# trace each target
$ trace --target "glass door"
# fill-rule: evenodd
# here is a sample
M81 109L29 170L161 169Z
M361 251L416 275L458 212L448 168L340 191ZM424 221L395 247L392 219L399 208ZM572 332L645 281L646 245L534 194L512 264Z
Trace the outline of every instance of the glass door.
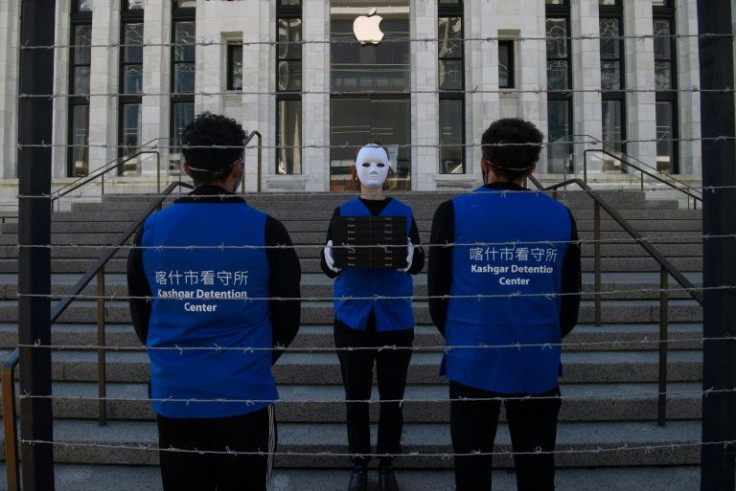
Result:
M335 192L350 191L350 174L357 151L364 144L370 142L378 142L386 146L389 151L391 169L395 172L395 189L406 190L411 189L410 175L411 163L410 132L410 101L408 97L369 96L351 97L337 97L333 96L331 100L331 133L330 137L331 151L331 181L330 190Z

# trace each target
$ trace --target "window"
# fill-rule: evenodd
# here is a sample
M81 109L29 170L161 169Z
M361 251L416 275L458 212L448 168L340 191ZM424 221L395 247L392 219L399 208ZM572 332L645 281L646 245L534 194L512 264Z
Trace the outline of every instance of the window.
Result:
M171 146L169 160L169 172L173 174L181 173L181 159L180 155L181 137L183 130L194 118L195 66L196 42L195 1L175 1L172 16L172 31L171 62L172 66L171 93L171 123L170 130Z
M300 93L302 89L302 37L301 2L281 0L277 8L277 31L278 35L275 77L277 87L276 104L277 113L276 118L277 124L276 135L277 141L276 164L276 174L302 174L301 136L302 120L302 102Z
M143 10L144 6L144 1L142 0L123 0L123 8L130 11L135 10Z
M624 141L626 137L625 102L625 73L623 65L624 56L623 25L623 11L619 0L599 0L600 63L601 68L602 112L602 133L605 150L619 156L625 153ZM604 156L604 171L606 163L615 167L621 166L619 162L607 162Z
M573 124L572 109L572 93L570 23L570 8L567 0L546 0L546 45L548 104L548 145L547 149L548 171L554 173L563 173L568 171L569 156L572 152L571 137Z
M439 174L462 174L466 173L465 160L465 114L464 71L463 6L461 1L440 1L438 11L438 52L439 124Z
M67 166L67 177L86 176L89 171L89 105L90 83L92 22L91 2L77 1L71 16L71 26L68 113L69 119Z
M670 0L653 0L653 25L656 105L657 151L657 167L659 171L675 173L679 172L679 165L676 141L678 133L676 61L675 24L675 13Z
M229 42L227 45L227 90L232 90L241 91L243 88L243 47L241 42Z
M500 40L498 53L499 59L498 65L499 73L499 88L511 88L515 87L514 41L510 40Z

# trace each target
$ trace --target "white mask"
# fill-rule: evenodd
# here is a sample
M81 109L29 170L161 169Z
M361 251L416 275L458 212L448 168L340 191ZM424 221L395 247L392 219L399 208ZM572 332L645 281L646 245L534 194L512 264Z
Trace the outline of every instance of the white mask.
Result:
M367 188L381 188L387 177L389 166L388 157L386 151L381 147L370 145L362 147L358 154L355 162L358 179L363 186Z

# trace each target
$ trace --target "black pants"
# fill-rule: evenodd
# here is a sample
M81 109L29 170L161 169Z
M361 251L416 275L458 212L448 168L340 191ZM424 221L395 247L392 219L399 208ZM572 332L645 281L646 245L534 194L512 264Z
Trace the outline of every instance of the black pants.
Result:
M337 351L340 364L347 403L346 411L349 451L354 455L353 462L359 465L367 464L371 457L364 456L371 453L369 408L368 402L349 402L353 401L366 401L371 398L373 375L373 367L375 362L379 396L380 400L397 401L403 399L406 382L408 366L412 355L411 349L377 349L383 346L392 346L410 348L413 343L414 333L412 329L398 331L376 332L375 317L371 316L367 331L352 330L340 321L335 321L334 331L335 347L340 348L348 347L371 348L353 351ZM376 453L394 455L402 452L400 443L403 424L402 406L399 402L381 402L380 407ZM389 456L381 458L381 464L390 464L392 458Z
M231 417L207 419L180 419L158 416L159 451L163 490L168 491L229 491L233 490L265 491L277 438L272 405L255 412ZM235 452L264 452L264 455L225 455L207 452L225 452L229 450ZM196 449L205 453L181 451Z
M493 449L501 403L503 401L513 449L518 491L550 491L555 489L554 480L554 452L556 440L557 419L561 404L559 388L546 393L530 395L502 395L467 386L450 381L451 412L451 433L454 454L465 454L474 452L491 453ZM492 457L488 455L455 457L456 491L490 491ZM494 398L487 401L456 401L460 398ZM503 400L504 396L512 398L521 396L529 398ZM541 451L538 455L527 453Z

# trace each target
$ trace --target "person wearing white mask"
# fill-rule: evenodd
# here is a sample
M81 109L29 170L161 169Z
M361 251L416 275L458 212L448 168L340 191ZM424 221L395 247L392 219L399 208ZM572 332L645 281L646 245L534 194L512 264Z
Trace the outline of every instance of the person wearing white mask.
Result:
M335 302L334 338L341 369L347 403L346 409L349 451L354 465L348 489L352 491L365 491L367 487L367 468L371 452L369 412L369 400L371 396L373 367L375 363L380 401L380 409L376 454L381 455L379 462L379 484L382 491L399 491L392 465L393 457L401 452L400 440L403 423L402 407L398 401L403 399L414 336L414 320L411 299L413 292L413 277L422 270L425 258L411 208L402 202L384 195L392 173L386 148L376 143L370 143L359 149L352 173L352 182L360 191L360 196L337 207L332 218L348 216L405 216L407 226L407 265L404 269L347 267L343 269L336 268L333 254L332 223L328 229L326 244L321 255L321 266L324 273L335 280L334 288ZM392 346L397 348L380 350L381 346ZM381 295L381 300L369 299Z

